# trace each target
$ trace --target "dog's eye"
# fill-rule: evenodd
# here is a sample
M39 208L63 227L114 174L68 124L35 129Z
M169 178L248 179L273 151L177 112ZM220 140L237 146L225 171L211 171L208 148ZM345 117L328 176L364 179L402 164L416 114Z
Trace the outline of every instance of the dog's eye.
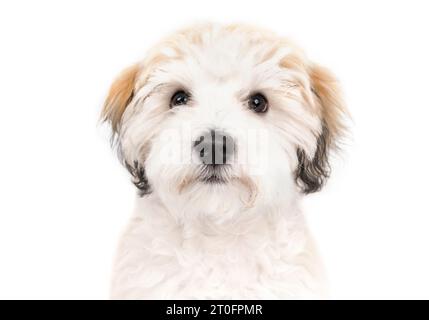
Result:
M267 111L268 109L268 102L265 96L259 93L256 93L251 96L248 101L249 108L258 113L263 113Z
M189 98L189 94L182 90L175 92L172 97L170 103L170 108L181 105L186 105L188 102Z

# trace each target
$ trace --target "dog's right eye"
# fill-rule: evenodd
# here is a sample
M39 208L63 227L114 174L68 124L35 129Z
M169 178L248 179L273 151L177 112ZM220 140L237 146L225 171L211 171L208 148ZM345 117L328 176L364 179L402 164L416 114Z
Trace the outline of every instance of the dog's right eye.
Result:
M170 108L181 105L186 105L188 102L189 98L189 94L182 90L175 92L172 97L170 103Z

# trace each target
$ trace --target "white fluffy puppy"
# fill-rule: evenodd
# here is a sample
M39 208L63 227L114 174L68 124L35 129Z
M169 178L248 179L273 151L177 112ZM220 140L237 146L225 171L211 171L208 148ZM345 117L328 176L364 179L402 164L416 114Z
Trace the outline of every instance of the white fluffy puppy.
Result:
M254 299L275 298L317 298L325 295L323 271L299 207L300 195L318 191L329 174L328 154L343 131L342 118L345 112L335 78L325 69L308 61L303 52L284 39L266 31L242 26L199 25L174 34L153 48L144 60L128 68L113 84L103 110L103 119L111 124L121 160L132 176L138 192L134 214L120 244L114 267L112 298L171 298L175 299L214 298Z

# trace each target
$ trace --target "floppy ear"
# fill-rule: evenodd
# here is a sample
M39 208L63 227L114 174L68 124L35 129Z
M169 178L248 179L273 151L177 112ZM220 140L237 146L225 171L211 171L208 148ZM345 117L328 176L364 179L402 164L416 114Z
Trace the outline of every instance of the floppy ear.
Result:
M320 115L322 126L321 132L317 138L317 147L314 155L310 156L305 153L303 149L297 148L298 167L296 171L296 179L302 190L306 194L319 191L326 181L330 174L329 155L330 151L336 148L338 140L343 133L345 128L342 121L346 111L337 80L327 69L317 65L311 65L308 70L311 86L312 93Z
M101 115L102 121L106 121L110 123L114 134L118 133L119 128L123 113L128 105L134 97L134 88L137 77L140 69L137 64L125 69L114 82L111 87L108 95L104 104L103 110Z
M110 123L113 131L113 138L119 131L123 114L134 96L134 90L136 81L140 71L140 67L136 64L124 70L113 83L105 102L101 115L102 121L106 121ZM133 178L133 182L139 191L139 195L142 196L151 192L149 183L148 183L144 168L138 161L134 161L132 165L122 158L122 154L119 146L118 151L118 155L121 161L132 176Z

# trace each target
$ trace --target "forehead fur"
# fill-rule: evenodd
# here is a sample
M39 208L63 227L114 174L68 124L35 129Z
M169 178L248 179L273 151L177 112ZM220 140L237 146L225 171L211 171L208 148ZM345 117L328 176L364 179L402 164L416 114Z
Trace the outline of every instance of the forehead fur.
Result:
M141 75L140 84L144 83L146 77L155 66L169 61L192 62L200 66L207 73L222 79L234 74L234 72L241 71L239 67L253 67L261 65L272 59L274 61L276 57L278 62L282 56L285 56L292 52L301 59L305 59L301 51L291 43L283 39L268 31L258 29L240 25L224 26L213 25L202 25L183 30L167 38L151 50L142 65L149 69Z

